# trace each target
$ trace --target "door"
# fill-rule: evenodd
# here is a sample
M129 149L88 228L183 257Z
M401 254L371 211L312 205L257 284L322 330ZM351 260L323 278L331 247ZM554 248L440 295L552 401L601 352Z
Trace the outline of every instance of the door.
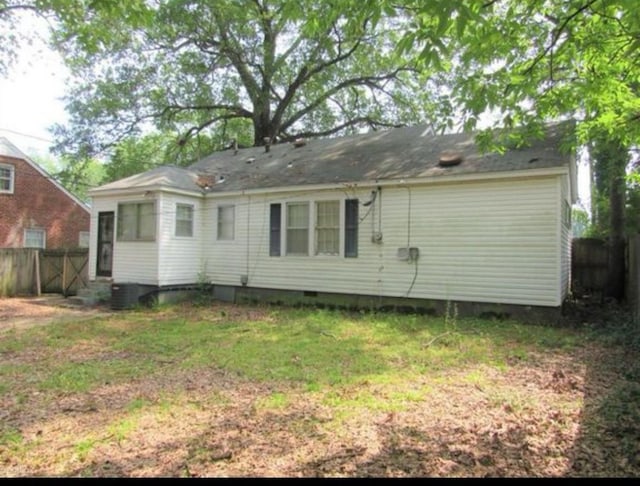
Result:
M111 277L112 273L113 242L114 236L114 212L100 212L98 215L98 230L97 253L97 265L96 272L97 276Z

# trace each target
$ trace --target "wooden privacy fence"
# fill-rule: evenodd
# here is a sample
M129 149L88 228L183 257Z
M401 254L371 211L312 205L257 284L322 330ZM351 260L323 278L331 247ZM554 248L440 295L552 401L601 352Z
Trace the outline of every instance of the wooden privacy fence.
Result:
M37 295L41 293L60 293L65 296L77 294L78 289L86 287L88 282L88 249L52 250L46 250L15 248L0 249L0 296L31 295Z
M627 297L636 323L640 323L640 235L635 235L629 239L628 250L628 272Z
M594 238L578 238L572 240L572 256L571 281L572 291L575 295L584 292L602 292L607 284L608 272L608 262L609 252L607 243L605 240Z
M39 250L35 249L19 248L8 248L4 249L0 249L0 296L30 295L38 292L36 281L36 269L38 268Z

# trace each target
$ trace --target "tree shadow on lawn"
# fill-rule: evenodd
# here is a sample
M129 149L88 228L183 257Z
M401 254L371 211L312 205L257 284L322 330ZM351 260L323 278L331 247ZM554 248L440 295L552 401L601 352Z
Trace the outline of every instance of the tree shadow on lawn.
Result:
M640 395L635 355L617 347L590 345L571 351L548 352L536 359L510 365L506 371L482 368L470 371L481 374L487 382L473 383L462 379L467 370L453 371L444 385L438 384L437 393L427 386L423 395L396 411L363 407L340 417L334 407L323 402L323 394L308 394L299 383L269 381L259 382L216 368L181 370L170 364L153 376L117 384L94 387L89 393L26 399L27 414L12 416L12 425L32 435L42 430L54 430L65 420L74 436L42 443L42 448L76 447L83 437L93 436L95 442L84 458L60 463L64 476L125 477L486 477L639 476L638 442L640 422L637 415ZM163 396L180 395L169 407L168 415L146 417L142 410L131 430L118 439L104 433L129 417L127 407L137 399L156 406ZM288 403L262 405L278 393L292 397ZM557 408L564 403L576 403L582 397L583 407L579 410ZM29 474L53 475L47 464ZM38 454L37 445L30 454Z

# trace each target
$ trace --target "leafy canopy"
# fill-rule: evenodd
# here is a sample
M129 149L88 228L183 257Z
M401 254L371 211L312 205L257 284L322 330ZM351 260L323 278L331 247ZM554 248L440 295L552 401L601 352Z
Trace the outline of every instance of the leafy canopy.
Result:
M449 118L451 107L438 89L434 78L428 70L418 70L412 57L398 58L393 53L408 20L405 11L372 9L373 2L343 0L335 4L310 0L220 0L207 2L190 0L161 0L150 9L150 21L133 28L125 19L108 43L77 42L77 37L62 34L69 64L78 81L72 88L67 99L72 124L56 129L60 147L78 153L92 153L127 137L153 130L180 134L178 145L188 145L198 134L230 144L233 138L241 145L259 145L298 138L350 133L367 127L375 128L437 120L433 129L441 129Z

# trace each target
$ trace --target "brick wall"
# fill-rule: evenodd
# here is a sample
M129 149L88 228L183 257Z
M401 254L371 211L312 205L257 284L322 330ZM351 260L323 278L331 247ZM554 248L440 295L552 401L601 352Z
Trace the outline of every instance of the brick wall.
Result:
M14 169L14 189L13 194L0 193L0 247L22 247L24 243L24 229L29 228L45 229L46 233L46 248L74 248L78 246L80 231L89 231L90 221L89 212L53 182L44 176L29 163L21 159L0 156L0 163L12 165Z

